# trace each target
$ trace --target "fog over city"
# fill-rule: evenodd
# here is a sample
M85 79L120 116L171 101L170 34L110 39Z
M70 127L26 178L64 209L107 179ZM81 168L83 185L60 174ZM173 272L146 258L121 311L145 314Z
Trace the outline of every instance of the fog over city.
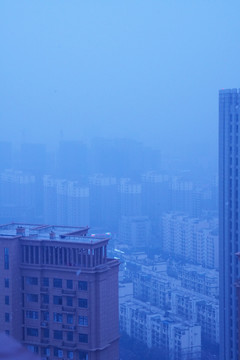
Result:
M236 255L240 250L238 224L240 220L238 175L240 99L240 73L239 69L240 49L240 1L207 0L91 1L75 0L0 0L0 122L0 274L0 293L0 359L2 346L9 338L9 348L18 349L19 343L43 360L67 359L82 360L239 360L237 296L240 304L239 266Z
M115 137L136 139L158 147L165 153L195 160L203 156L212 160L212 167L217 153L217 109L218 89L237 86L240 76L238 72L239 40L238 1L233 1L229 4L224 1L116 1L34 1L2 0L0 5L1 71L1 105L0 114L2 121L1 140L55 143L61 138L87 141L96 137L110 138Z

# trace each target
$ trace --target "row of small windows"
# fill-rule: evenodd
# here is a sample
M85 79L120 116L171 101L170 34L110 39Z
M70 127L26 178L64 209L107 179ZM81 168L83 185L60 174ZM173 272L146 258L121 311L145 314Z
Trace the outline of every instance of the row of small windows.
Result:
M64 287L63 286L63 280L60 278L53 278L53 287L60 288ZM78 281L78 289L82 291L87 291L88 289L88 283L85 281ZM36 277L26 277L26 283L30 285L38 285L38 278ZM69 289L73 289L73 280L67 279L66 282L66 288ZM49 286L49 278L45 277L42 280L42 286L47 287Z
M38 311L27 310L26 313L26 318L31 319L36 319L37 321L38 317Z
M88 326L88 317L86 316L79 315L78 318L78 325L81 326ZM57 322L63 322L64 318L64 314L58 313L54 313L53 316L54 321ZM66 318L65 319L67 323L67 324L71 324L75 323L75 318L73 314L65 314ZM43 321L49 321L49 313L48 311L44 311L42 314ZM38 314L32 314L32 316L35 316L35 319L38 319Z
M239 119L238 114L234 114L236 115L234 117L231 113L229 116L229 131L231 132L233 127L232 126L232 125L234 119L236 125L234 126L236 126L235 129L236 129L235 131L239 130L238 129L238 125Z
M62 331L56 330L54 330L53 333L54 339L62 340L63 338L63 336ZM69 341L73 341L74 339L74 335L73 331L67 331L66 334L66 340ZM51 331L47 328L43 329L42 328L43 332L42 330L42 336L45 338L49 338L50 332Z
M39 298L38 294L26 294L27 303L28 302L38 302ZM88 299L84 298L78 298L78 306L82 308L87 308L88 306ZM63 305L63 300L62 296L53 295L53 304L58 305ZM41 298L43 304L49 304L49 295L47 294L43 294ZM66 306L73 306L73 297L67 296L66 299Z
M63 350L59 348L55 347L53 349L53 354L54 356L59 358L63 358L64 354L64 350ZM88 353L84 351L78 351L78 359L81 360L89 360ZM42 355L46 357L50 357L51 353L51 352L49 347L43 347L41 353L42 351ZM36 345L28 345L27 348L30 351L38 354L39 350L38 346ZM73 359L74 357L74 352L72 351L65 351L67 356L67 359Z
M39 329L37 328L28 328L27 326L26 330L27 336L31 336L38 337L39 335ZM63 338L63 331L61 330L53 330L53 338L57 340L62 340ZM78 334L79 342L84 343L88 343L88 334L82 333L80 333ZM73 341L73 332L67 332L67 338L69 341ZM44 329L47 336L45 337L49 337L49 329Z
M79 317L78 315L78 325L81 326L88 326L88 318L89 317L80 315ZM55 313L54 311L53 315L53 319L55 323L56 322L62 323L63 321L63 314L61 313ZM73 324L73 315L69 314L67 316L67 323L69 324Z
M233 163L233 159L231 155L229 158L229 164L231 167ZM235 166L238 166L239 163L237 155L235 158Z

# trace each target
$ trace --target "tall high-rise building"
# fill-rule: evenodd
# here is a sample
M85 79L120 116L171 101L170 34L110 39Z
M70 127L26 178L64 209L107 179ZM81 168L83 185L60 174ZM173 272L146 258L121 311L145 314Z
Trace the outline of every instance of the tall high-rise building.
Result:
M68 359L79 360L119 360L118 295L118 260L107 258L107 245L109 239L107 235L87 235L88 228L22 224L10 223L12 224L0 226L0 282L1 286L0 309L0 331L6 332L25 345L29 350L40 355L42 360Z
M37 189L36 178L34 175L25 173L21 171L17 171L10 169L0 173L0 223L6 223L12 221L17 218L19 222L24 222L28 219L33 222L36 221L38 210L36 203L37 203L36 199L40 196L37 193Z
M77 226L80 222L81 223L89 224L89 188L81 186L80 182L74 181L70 181L62 179L55 179L48 175L43 177L44 203L44 222L49 223L53 223L59 225Z
M119 190L120 190L120 215L123 216L141 216L142 214L142 188L141 184L133 183L131 183L130 179L126 178L127 179L123 178L124 179L121 179Z
M108 177L101 174L95 174L89 178L89 193L90 207L90 226L96 228L101 229L107 229L112 232L116 232L118 223L119 215L118 185L116 177Z
M240 146L239 131L240 109L240 91L236 89L229 90L221 90L219 96L219 210L220 262L220 348L221 360L239 360L238 341L238 316L237 291L235 284L240 274L238 260L235 254L239 252L240 246L239 226L240 222L240 217L239 198L240 194L239 181L239 164Z

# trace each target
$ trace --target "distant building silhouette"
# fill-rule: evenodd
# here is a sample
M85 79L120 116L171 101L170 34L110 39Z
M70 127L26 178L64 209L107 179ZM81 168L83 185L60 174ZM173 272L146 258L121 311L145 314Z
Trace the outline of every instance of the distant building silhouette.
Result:
M119 223L119 238L122 244L128 245L132 248L138 250L146 249L150 245L151 229L151 224L149 218L146 216L122 216Z
M76 226L81 223L89 224L89 188L81 186L79 182L75 181L70 181L62 179L55 179L50 176L46 175L43 179L44 199L44 223L52 223L60 225L64 224L70 226Z

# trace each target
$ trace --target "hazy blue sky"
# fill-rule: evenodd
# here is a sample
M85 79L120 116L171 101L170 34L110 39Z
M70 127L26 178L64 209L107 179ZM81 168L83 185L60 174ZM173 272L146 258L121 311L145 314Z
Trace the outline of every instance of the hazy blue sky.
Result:
M158 145L168 152L187 151L196 147L213 154L217 145L218 89L223 88L240 87L240 73L239 69L240 55L240 1L180 0L112 1L70 0L0 0L0 33L1 47L0 70L0 94L1 140L16 138L40 142L59 139L61 130L64 139L80 139L98 136L111 137L127 137L142 140L148 144Z

